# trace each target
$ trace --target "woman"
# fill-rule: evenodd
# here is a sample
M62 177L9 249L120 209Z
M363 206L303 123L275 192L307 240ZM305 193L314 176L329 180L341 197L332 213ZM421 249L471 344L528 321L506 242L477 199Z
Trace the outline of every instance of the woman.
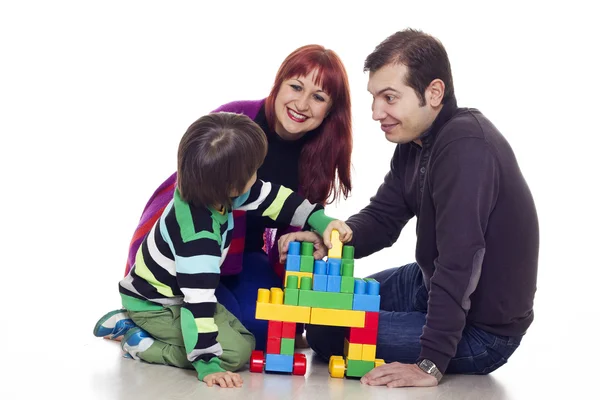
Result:
M352 147L351 124L351 108L347 75L343 64L334 52L319 45L307 45L297 49L286 58L280 67L270 94L266 99L255 101L234 101L218 108L212 112L226 111L245 114L255 121L267 134L269 145L267 156L258 171L258 178L285 186L298 192L312 202L326 204L342 196L346 199L351 189L350 162ZM248 217L243 213L234 213L234 233L229 252L221 268L221 283L216 292L217 300L239 319L246 328L255 335L257 348L265 349L268 322L255 319L256 296L259 288L281 287L284 269L278 261L277 238L292 229L274 225L266 226L260 217ZM155 192L147 204L131 242L126 269L126 275L135 261L134 257L142 241L168 202L172 199L177 176L175 172ZM99 336L105 336L101 328L111 313L99 321L94 333ZM297 344L304 345L303 326L298 325ZM111 336L121 336L112 331Z

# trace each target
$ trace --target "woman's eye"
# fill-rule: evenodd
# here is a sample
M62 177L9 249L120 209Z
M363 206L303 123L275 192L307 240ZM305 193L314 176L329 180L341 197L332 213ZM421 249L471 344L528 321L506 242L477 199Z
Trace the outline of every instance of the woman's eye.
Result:
M301 91L302 90L301 86L292 84L293 85L289 85L291 86L293 90L297 91Z
M317 101L321 102L325 102L325 100L322 96L318 95L314 95L314 97Z

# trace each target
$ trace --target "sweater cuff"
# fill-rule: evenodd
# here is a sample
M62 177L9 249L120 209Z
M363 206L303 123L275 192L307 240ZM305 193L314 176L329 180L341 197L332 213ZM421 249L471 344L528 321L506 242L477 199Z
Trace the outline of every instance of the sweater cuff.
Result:
M221 361L218 357L213 357L207 362L203 360L198 360L192 363L198 374L198 378L201 382L207 375L214 373L221 372L226 372L220 365Z
M423 360L423 359L427 359L434 363L438 369L443 375L445 372L451 359L451 358L444 354L430 348L422 346L419 358L417 359L417 363Z
M322 209L313 213L308 219L308 225L318 232L322 237L325 230L330 223L336 219L326 216L323 209Z

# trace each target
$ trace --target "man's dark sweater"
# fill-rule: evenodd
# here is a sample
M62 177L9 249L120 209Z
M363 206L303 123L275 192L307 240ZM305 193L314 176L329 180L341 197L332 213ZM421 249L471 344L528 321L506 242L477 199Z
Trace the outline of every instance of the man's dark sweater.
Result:
M533 319L533 302L536 289L539 237L537 214L530 190L522 175L512 149L500 132L476 109L457 108L455 99L445 104L430 129L421 136L422 147L413 142L396 146L389 173L368 206L347 221L354 233L355 256L359 259L395 243L403 227L413 216L417 216L416 260L422 270L426 286L429 291L428 312L421 339L421 358L431 359L443 373L454 354L466 323L491 333L503 336L519 336L525 334Z

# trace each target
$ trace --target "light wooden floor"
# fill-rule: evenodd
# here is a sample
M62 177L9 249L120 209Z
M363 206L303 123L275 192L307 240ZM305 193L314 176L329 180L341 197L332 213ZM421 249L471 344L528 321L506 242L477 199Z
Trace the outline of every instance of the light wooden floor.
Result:
M566 398L592 382L584 378L574 366L558 362L553 363L549 353L542 357L544 340L539 340L540 346L536 345L535 337L527 341L508 364L489 376L446 376L440 386L432 388L389 389L385 387L370 387L362 385L357 380L329 378L326 363L312 359L312 350L304 351L309 361L307 373L304 377L243 372L244 384L240 389L209 388L203 383L198 381L193 371L158 365L154 365L123 358L118 343L92 337L87 344L73 348L62 339L48 338L47 346L39 350L35 360L17 356L20 352L19 346L10 346L8 351L14 355L9 362L4 362L8 374L4 373L0 390L0 398L5 400L20 399L44 399L52 396L90 400L95 399L145 400L156 399L230 399L242 397L246 400L257 399L378 399L391 394L396 399L525 399L545 393L552 394L558 398Z

